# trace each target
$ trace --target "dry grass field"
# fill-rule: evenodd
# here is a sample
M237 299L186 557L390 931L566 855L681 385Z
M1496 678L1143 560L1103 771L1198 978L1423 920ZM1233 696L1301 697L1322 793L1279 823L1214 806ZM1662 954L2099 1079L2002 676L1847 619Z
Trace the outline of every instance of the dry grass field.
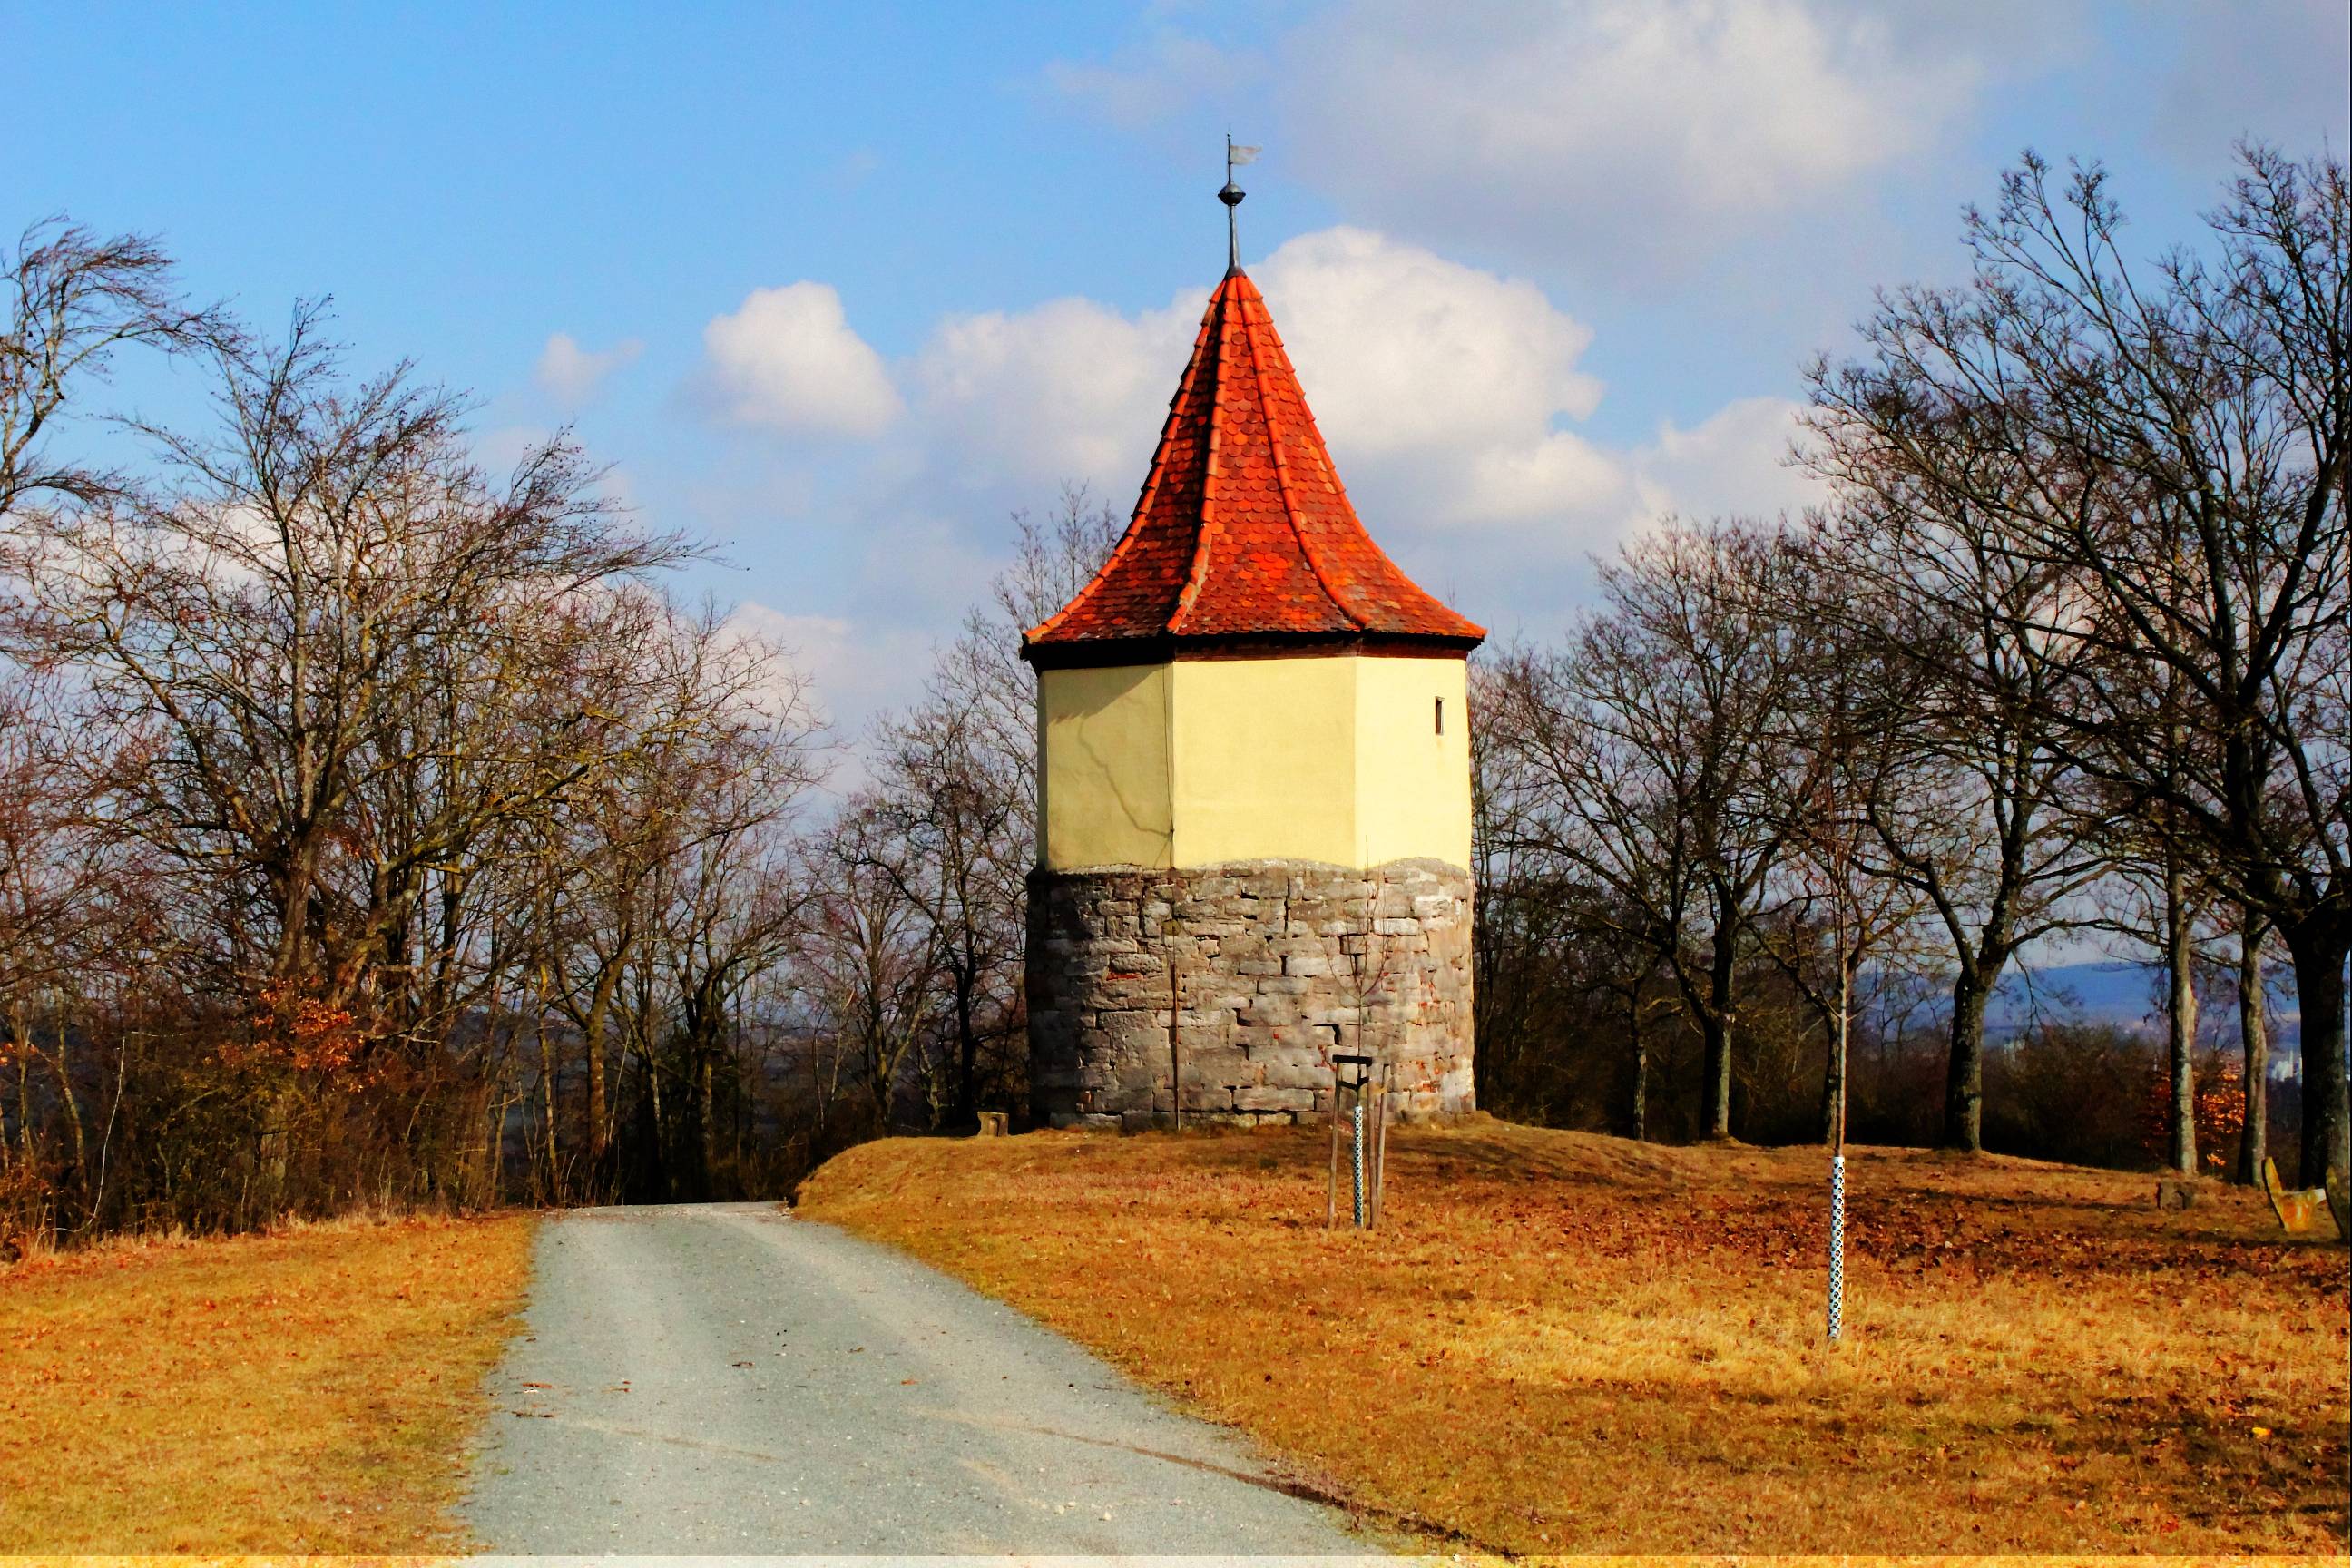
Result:
M502 1346L528 1277L530 1221L520 1217L335 1224L260 1237L114 1246L0 1269L0 1553L361 1553L427 1552L459 1545L449 1521L463 1444L478 1413L478 1385Z
M2343 1560L2347 1527L2347 1254L2339 1244L2281 1238L2257 1196L2212 1188L2187 1213L2158 1213L2152 1178L2011 1161L1862 1149L1853 1158L1846 1341L1832 1349L1822 1332L1826 1160L1819 1150L1675 1149L1484 1122L1393 1134L1387 1228L1377 1236L1324 1229L1326 1141L1318 1132L891 1142L852 1150L809 1180L801 1212L898 1245L1057 1327L1193 1408L1248 1431L1359 1510L1444 1546L1518 1552L2283 1553Z

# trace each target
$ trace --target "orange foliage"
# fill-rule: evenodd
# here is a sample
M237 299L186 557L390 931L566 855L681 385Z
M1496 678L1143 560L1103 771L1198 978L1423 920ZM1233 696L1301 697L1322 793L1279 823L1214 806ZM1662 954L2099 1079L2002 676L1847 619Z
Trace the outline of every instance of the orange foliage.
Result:
M2192 1111L2200 1165L2209 1173L2219 1173L2229 1170L2244 1120L2243 1078L2237 1063L2209 1056L2195 1063ZM2169 1154L2171 1093L2168 1064L2159 1057L2154 1061L2141 1109L2142 1142L2151 1161L2159 1163Z
M302 1071L335 1075L348 1068L366 1038L351 1010L321 1001L291 983L275 982L263 989L251 1019L251 1043L243 1046L225 1044L220 1054L223 1065L233 1068L253 1065L282 1065Z

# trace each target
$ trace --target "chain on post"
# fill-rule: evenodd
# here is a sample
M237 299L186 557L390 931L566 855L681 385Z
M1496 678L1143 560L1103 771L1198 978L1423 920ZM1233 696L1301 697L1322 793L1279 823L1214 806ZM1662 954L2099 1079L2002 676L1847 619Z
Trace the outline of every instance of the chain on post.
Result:
M1365 1225L1366 1181L1365 1140L1365 1110L1363 1091L1360 1086L1357 1092L1352 1112L1353 1134L1353 1190L1355 1224L1360 1228Z
M1845 1157L1840 1153L1832 1161L1829 1247L1829 1275L1827 1317L1827 1339L1833 1343L1842 1338L1843 1265L1845 1215Z

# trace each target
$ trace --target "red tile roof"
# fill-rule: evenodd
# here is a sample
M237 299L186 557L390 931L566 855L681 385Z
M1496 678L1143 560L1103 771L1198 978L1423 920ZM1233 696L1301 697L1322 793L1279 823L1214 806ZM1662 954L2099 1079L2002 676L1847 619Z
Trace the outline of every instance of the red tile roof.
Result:
M1213 292L1129 525L1103 567L1066 606L1024 637L1023 655L1040 664L1107 663L1164 656L1189 646L1343 645L1468 650L1486 632L1418 587L1371 542L1347 498L1264 302L1250 279L1235 268Z

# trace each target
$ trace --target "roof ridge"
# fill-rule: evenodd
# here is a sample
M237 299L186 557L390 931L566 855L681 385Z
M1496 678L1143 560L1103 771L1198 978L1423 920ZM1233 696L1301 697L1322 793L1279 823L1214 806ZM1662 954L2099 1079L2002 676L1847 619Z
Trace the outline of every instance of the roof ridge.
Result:
M1167 619L1165 629L1173 634L1184 620L1207 583L1211 543L1217 527L1216 489L1223 433L1223 413L1227 387L1226 362L1234 310L1223 282L1213 298L1212 312L1219 336L1208 361L1213 378L1208 417L1209 433L1202 463L1202 494L1200 522L1194 537L1192 556L1186 580Z
M1310 540L1290 477L1282 430L1268 394L1255 323L1251 323L1247 335L1252 372L1256 384L1260 411L1265 422L1276 476L1286 515L1310 573L1335 606L1360 631L1369 625L1369 617L1358 610L1339 590ZM1265 328L1271 332L1271 317L1260 305L1260 313L1265 316ZM1289 369L1284 354L1284 368Z
M1199 351L1223 293L1224 284L1213 292L1196 336L1193 354L1190 357L1170 405L1147 476L1129 524L1100 567L1066 605L1024 635L1024 643L1042 638L1060 626L1088 600L1096 587L1107 580L1141 534L1152 502L1165 476L1167 446L1195 390L1201 361Z

